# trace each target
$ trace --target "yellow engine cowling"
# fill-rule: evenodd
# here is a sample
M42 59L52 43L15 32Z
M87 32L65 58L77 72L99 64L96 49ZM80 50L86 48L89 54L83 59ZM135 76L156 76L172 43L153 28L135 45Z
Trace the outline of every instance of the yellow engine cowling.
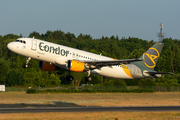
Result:
M41 61L40 60L38 65L40 69L47 71L52 71L56 70L56 65L49 63Z
M77 72L81 72L85 71L85 67L84 63L77 61L73 60L69 60L68 62L67 69L71 71Z

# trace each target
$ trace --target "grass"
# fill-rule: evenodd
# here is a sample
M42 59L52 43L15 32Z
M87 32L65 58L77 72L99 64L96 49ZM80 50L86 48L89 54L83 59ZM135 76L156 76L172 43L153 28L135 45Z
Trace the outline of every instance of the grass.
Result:
M31 107L39 107L37 106L44 107L48 107L55 106L53 107L69 106L73 106L71 107L78 106L101 106L105 107L112 106L176 106L176 105L180 106L180 92L174 93L175 92L171 92L159 93L160 92L154 93L72 93L64 94L66 93L52 94L27 94L24 92L1 92L0 95L1 100L0 101L0 106L3 107Z
M99 113L94 112L88 113L90 112L87 112L83 113L22 113L16 114L18 113L8 114L0 114L0 120L17 120L15 119L22 120L179 120L180 118L180 112L97 112Z
M57 107L66 107L71 106L69 107L82 106L101 106L105 107L110 106L180 106L180 92L169 92L161 93L163 92L149 93L76 93L72 93L64 94L66 93L52 94L27 94L24 92L0 92L0 108L17 107L52 107L50 106ZM119 120L123 119L128 120L147 120L145 119L154 120L180 120L180 112L94 112L88 113L83 113L16 113L0 114L0 120L13 120L11 119L28 120L34 119L41 120L52 120L56 119L67 120L77 120L81 119L86 120L115 120L116 118Z

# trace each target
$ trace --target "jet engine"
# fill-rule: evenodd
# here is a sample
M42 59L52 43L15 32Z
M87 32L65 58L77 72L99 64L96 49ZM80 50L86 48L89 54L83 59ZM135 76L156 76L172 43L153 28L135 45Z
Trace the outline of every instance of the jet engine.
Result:
M49 63L41 61L40 60L38 65L40 69L47 71L52 71L56 70L56 65Z
M67 65L67 69L71 71L77 72L81 72L89 70L85 67L84 63L77 61L73 60L69 60Z

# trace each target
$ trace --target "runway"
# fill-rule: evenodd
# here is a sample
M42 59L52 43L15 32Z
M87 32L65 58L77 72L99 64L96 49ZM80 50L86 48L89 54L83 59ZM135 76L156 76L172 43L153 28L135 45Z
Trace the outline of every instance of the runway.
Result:
M0 108L0 113L32 113L49 112L112 112L114 111L119 112L147 112L164 111L180 111L180 106L154 106L152 107L147 106L143 107L48 107L32 108Z

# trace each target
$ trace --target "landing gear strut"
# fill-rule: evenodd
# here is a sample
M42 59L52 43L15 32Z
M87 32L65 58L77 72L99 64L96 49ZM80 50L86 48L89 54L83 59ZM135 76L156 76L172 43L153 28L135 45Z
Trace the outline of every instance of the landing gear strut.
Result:
M92 77L90 75L90 71L91 70L87 71L88 75L85 79L87 82L91 82L92 81Z
M26 64L23 66L26 68L28 68L28 64L31 59L30 57L26 57Z

